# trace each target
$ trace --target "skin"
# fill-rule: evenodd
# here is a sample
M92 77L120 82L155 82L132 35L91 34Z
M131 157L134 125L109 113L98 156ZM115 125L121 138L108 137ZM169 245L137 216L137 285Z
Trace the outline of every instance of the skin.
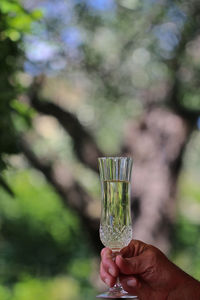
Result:
M200 283L196 280L187 274L170 261L168 259L160 250L155 247L133 239L128 246L124 248L117 254L113 254L112 250L108 248L104 248L101 252L101 257L100 274L101 278L108 286L113 287L118 276L121 283L124 289L131 294L138 296L140 300L147 300L151 299L158 300L196 300L200 299Z

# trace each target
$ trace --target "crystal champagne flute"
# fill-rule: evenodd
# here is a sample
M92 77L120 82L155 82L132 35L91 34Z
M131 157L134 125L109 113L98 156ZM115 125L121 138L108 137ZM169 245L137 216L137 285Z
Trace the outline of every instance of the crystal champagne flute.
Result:
M101 208L100 233L100 238L105 247L109 247L114 253L119 252L124 247L128 245L132 238L132 228L130 204L130 183L132 168L132 158L128 157L102 157L98 158L100 174L101 188L102 195ZM137 298L136 296L132 295L125 291L123 289L118 279L115 286L104 293L97 296L99 298Z

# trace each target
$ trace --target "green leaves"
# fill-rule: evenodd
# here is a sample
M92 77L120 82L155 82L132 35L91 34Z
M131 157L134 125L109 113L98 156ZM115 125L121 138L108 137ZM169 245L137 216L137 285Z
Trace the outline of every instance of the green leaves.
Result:
M20 93L24 91L24 87L20 83L16 75L23 67L23 63L22 56L23 58L22 43L22 38L24 34L30 32L32 23L40 19L42 15L41 11L36 10L29 12L16 0L0 0L0 63L1 67L0 82L0 161L0 170L5 168L6 164L3 158L4 154L11 154L18 153L19 150L17 145L18 135L29 127L30 127L33 114L33 110L29 108L26 104L16 100L19 97Z
M22 11L22 8L18 2L14 1L2 0L0 3L0 8L1 12L5 14L12 13L18 14L19 13Z
M32 118L34 117L35 113L34 109L28 106L27 104L20 101L16 99L14 99L11 103L11 107L17 115L15 115L15 119L16 117L20 118L22 125L22 129L26 129L28 125L29 128L30 127L32 123Z
M6 25L5 29L1 32L3 37L5 38L9 38L14 42L18 41L21 37L23 33L26 33L30 31L32 22L35 21L39 20L42 16L42 12L39 10L34 10L34 11L30 13L25 10L18 2L14 1L13 1L4 0L0 2L0 13L4 15L5 17Z

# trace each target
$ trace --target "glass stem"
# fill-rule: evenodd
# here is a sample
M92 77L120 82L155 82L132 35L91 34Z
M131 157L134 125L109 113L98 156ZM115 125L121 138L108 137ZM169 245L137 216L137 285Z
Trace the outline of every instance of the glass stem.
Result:
M123 289L120 282L118 276L115 284L111 289L110 287L110 292L112 292L113 294L113 292L118 294L119 293L123 290Z
M118 288L116 287L121 287L121 284L119 280L119 278L118 276L116 282L114 286L114 287Z

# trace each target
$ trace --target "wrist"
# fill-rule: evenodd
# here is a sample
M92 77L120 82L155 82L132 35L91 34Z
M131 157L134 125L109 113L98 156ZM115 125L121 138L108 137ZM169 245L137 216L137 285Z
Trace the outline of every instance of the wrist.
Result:
M182 271L182 273L180 277L177 281L174 287L169 293L167 300L185 300L192 299L197 300L195 299L200 299L200 282L195 279Z

